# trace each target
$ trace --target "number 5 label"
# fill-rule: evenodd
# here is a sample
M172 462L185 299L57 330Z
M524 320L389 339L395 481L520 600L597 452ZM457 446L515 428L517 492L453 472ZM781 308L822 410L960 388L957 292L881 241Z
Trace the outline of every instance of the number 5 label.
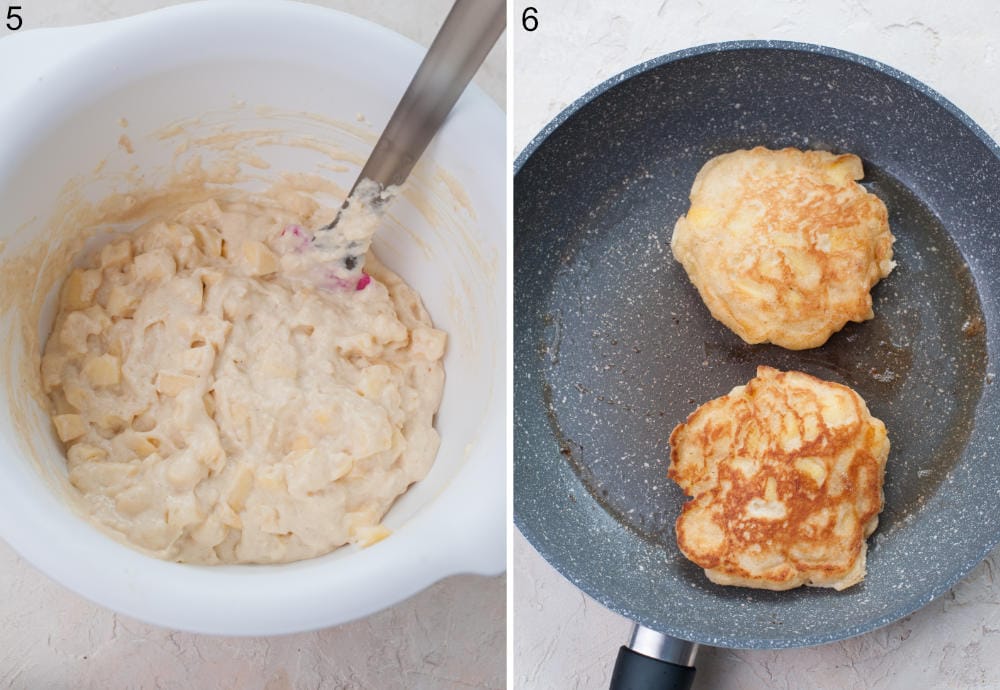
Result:
M9 30L15 31L21 28L23 21L20 13L22 6L11 5L7 7L6 21L6 25Z

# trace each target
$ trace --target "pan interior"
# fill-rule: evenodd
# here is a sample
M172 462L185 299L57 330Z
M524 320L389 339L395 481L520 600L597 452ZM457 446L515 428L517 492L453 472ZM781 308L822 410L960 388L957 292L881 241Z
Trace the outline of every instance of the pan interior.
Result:
M676 550L673 526L685 497L666 476L670 431L700 404L752 379L758 365L800 370L856 389L889 430L892 449L885 486L886 506L880 520L880 536L891 534L937 487L965 449L986 372L984 317L968 266L939 218L899 181L868 162L865 185L888 205L899 266L874 291L875 320L850 324L820 348L796 352L769 345L748 345L712 317L668 248L674 220L687 209L683 190L657 188L661 170L616 188L614 201L572 231L580 238L557 267L538 349L542 360L542 392L552 429L565 456L591 497L627 528L667 550Z
M967 572L1000 537L1000 517L991 508L1000 493L1000 469L991 440L1000 417L995 375L997 306L990 293L1000 262L994 228L1000 227L1000 164L991 141L935 94L882 66L824 48L768 44L725 44L663 58L572 107L522 161L515 178L514 520L528 539L560 572L603 604L654 629L699 642L733 647L779 647L817 644L857 634L912 612ZM716 586L678 552L672 528L685 496L666 476L670 431L699 405L749 381L759 364L802 371L853 387L887 426L892 446L887 468L885 511L869 545L868 574L864 582L843 592L806 588L780 593ZM687 209L689 188L699 168L716 154L757 145L853 152L865 162L865 186L887 203L898 267L873 290L875 319L848 325L818 349L794 352L767 345L750 346L713 319L668 247L674 223Z

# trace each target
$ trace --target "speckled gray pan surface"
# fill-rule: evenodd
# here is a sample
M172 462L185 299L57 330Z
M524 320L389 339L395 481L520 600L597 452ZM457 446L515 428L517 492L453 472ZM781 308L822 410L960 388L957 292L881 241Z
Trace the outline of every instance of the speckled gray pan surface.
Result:
M653 60L609 80L569 107L532 142L516 162L514 304L515 315L514 498L516 524L542 555L572 582L609 608L659 631L702 643L736 647L785 647L823 643L868 631L910 613L951 587L1000 540L1000 382L993 382L998 354L1000 255L1000 161L996 144L955 107L923 85L887 66L831 49L791 43L743 42L700 47ZM868 574L864 582L843 592L811 588L777 593L712 585L676 548L673 525L685 498L666 476L670 430L700 404L752 379L757 364L800 370L854 387L887 425L891 441L881 525L869 541ZM773 346L748 346L712 318L668 248L673 223L688 207L687 195L696 172L712 155L760 144L854 152L865 161L865 185L888 205L898 267L874 291L875 320L849 325L818 349L793 353Z

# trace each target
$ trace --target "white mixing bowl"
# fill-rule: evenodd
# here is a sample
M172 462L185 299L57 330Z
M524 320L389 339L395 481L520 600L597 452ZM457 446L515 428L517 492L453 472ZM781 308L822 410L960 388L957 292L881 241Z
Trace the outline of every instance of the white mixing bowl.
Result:
M395 219L375 241L379 256L420 292L436 324L450 333L445 392L437 423L443 442L432 472L394 504L385 521L394 534L369 548L345 547L321 558L284 565L203 567L159 561L119 543L78 515L61 495L66 485L64 460L43 407L25 384L52 319L51 306L39 316L17 306L27 294L37 304L53 296L35 274L3 282L0 348L0 536L42 572L89 599L135 618L174 628L218 634L272 634L320 628L365 615L404 599L450 573L502 573L505 559L505 128L503 112L475 87L469 89L415 171L415 194L394 209ZM152 186L165 179L181 144L209 130L280 129L283 134L252 150L260 177L295 171L320 174L347 188L424 54L422 48L383 27L337 12L295 2L221 2L187 4L104 24L26 32L0 41L0 246L0 270L8 271L49 237L56 209L71 192L92 203L141 179ZM349 153L343 165L297 139L332 142ZM301 113L314 113L344 124L341 128Z

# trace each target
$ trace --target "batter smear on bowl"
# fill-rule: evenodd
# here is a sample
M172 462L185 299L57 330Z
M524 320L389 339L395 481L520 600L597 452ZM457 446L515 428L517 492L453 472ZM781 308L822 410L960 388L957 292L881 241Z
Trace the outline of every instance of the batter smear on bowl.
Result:
M41 368L56 431L65 445L70 478L94 520L124 536L131 544L164 559L195 563L284 562L318 556L350 542L368 546L389 534L380 521L396 498L428 473L440 444L433 422L442 397L446 333L435 329L417 293L369 253L363 269L332 264L293 211L264 201L208 200L146 225L91 254L65 281L52 334L46 345Z

